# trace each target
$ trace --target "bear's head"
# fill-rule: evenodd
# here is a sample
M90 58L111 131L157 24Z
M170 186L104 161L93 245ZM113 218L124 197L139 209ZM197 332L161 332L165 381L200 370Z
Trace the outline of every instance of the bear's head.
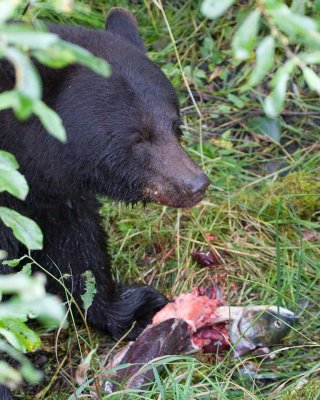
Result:
M178 99L174 88L162 72L146 55L143 43L139 35L134 17L126 10L115 8L109 13L106 23L106 29L101 31L57 25L50 26L50 30L58 34L64 39L85 47L94 54L107 60L113 70L111 76L106 79L77 64L61 70L42 72L44 83L44 100L59 113L66 128L68 141L62 145L50 137L40 138L42 145L37 145L45 164L41 166L38 156L38 163L44 180L51 181L50 185L64 185L65 190L106 195L113 199L130 203L152 201L173 207L191 207L201 200L210 182L199 166L188 156L179 143L180 132L180 120Z

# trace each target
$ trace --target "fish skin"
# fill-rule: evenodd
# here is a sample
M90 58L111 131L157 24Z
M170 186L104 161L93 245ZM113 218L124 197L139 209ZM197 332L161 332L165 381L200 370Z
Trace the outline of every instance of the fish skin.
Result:
M142 385L150 384L154 379L153 368L145 368L150 361L162 356L177 354L187 354L199 350L193 346L192 339L192 330L187 322L181 319L176 319L172 318L162 322L157 325L149 325L132 344L127 347L124 353L117 361L111 364L106 368L115 367L119 362L131 365L120 369L112 376L106 376L107 380L105 381L104 388L108 393L115 391L122 383L126 382L126 387L139 389ZM157 367L158 371L161 368Z
M246 306L242 307L238 306L223 306L217 308L218 317L217 322L225 322L229 321L230 326L229 331L230 339L233 349L233 356L239 356L256 349L260 347L267 347L274 344L278 344L289 332L293 325L296 319L294 313L289 310L282 307L261 305L256 306Z

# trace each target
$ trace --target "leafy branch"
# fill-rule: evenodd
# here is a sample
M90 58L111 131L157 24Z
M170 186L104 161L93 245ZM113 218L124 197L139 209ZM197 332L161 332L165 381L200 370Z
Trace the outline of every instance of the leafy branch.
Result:
M110 68L107 62L94 56L87 50L62 40L58 36L47 31L46 27L38 23L33 27L23 23L9 23L8 21L15 17L18 7L22 4L22 0L0 0L0 60L5 59L13 65L15 73L15 85L13 89L0 94L0 111L11 107L19 120L25 120L35 113L49 134L62 142L66 142L67 138L60 116L42 101L42 83L38 72L33 63L34 59L50 68L61 68L75 62L105 77L110 76ZM41 340L37 333L26 325L30 318L36 318L39 322L49 324L52 328L64 323L65 309L60 300L46 293L44 275L31 276L32 263L27 263L20 272L0 277L0 295L9 294L9 299L0 302L0 335L6 340L0 340L0 350L20 363L20 368L13 368L3 361L0 362L0 384L4 384L10 388L15 388L25 379L31 384L39 382L41 375L21 352L33 351L41 345ZM30 219L7 207L0 207L0 219L7 227L11 228L14 235L29 250L40 250L43 246L43 235L38 225ZM18 171L19 165L14 155L0 149L0 192L6 192L21 200L25 200L29 190L28 185L23 175ZM65 8L65 0L55 0L50 3L57 7ZM22 260L3 261L3 264L14 267ZM6 258L6 252L0 249L0 260Z
M12 90L0 93L0 111L8 108L12 108L18 119L25 120L33 114L37 115L47 132L64 143L67 139L66 133L59 115L42 101L42 83L38 72L33 63L32 58L51 68L62 68L74 62L84 66L105 77L110 76L110 67L106 61L94 56L88 51L78 46L62 40L55 34L48 32L45 26L41 24L36 24L37 31L34 27L21 23L8 23L9 19L14 18L17 9L22 2L21 0L1 0L0 5L0 59L6 59L14 66L15 74L15 86ZM38 250L42 248L43 237L40 229L35 222L5 207L0 207L0 218L5 225L12 229L14 235L30 250ZM0 151L0 192L6 191L23 201L26 197L28 192L28 186L26 180L17 170L19 166L14 156L4 151ZM60 7L64 7L63 2L52 2Z
M277 117L283 109L287 94L287 87L290 79L301 71L304 79L310 90L315 91L320 95L320 78L314 70L314 66L320 63L320 53L317 49L320 44L320 35L317 22L311 17L306 15L306 1L292 0L290 8L283 0L255 0L253 10L249 12L235 32L232 42L232 53L235 60L239 63L255 60L255 64L244 86L239 89L245 91L255 87L261 83L275 66L275 54L279 55L282 65L276 69L274 76L270 81L271 92L264 100L264 110L267 116L271 118ZM204 0L201 9L206 18L215 19L223 15L234 4L236 0L227 0L222 2L218 0ZM259 36L263 25L264 29L260 37Z

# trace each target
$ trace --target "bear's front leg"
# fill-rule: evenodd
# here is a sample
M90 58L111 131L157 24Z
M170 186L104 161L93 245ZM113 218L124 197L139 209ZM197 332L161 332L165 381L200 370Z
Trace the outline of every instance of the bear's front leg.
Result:
M87 316L89 325L111 333L113 337L118 339L125 335L127 340L134 340L152 320L153 315L166 305L168 301L165 297L156 291L153 287L145 285L137 286L125 286L117 285L113 290L111 298L109 293L103 293L98 289L91 307L89 308Z
M62 280L79 306L83 306L81 297L85 292L86 285L85 278L85 271L91 271L95 279L96 291L92 304L89 308L87 314L88 323L92 326L108 332L117 338L122 337L132 328L127 338L131 339L136 337L152 319L153 315L167 303L166 298L150 286L142 285L126 286L115 282L112 276L111 260L107 250L107 236L102 227L99 214L99 204L95 199L86 198L57 205L57 209L47 210L41 214L42 218L37 221L43 229L45 238L45 245L44 250L36 253L35 257L40 264L61 279L61 275L66 277ZM48 286L49 290L55 293L64 294L63 284L51 279ZM62 219L55 219L56 215L60 215Z

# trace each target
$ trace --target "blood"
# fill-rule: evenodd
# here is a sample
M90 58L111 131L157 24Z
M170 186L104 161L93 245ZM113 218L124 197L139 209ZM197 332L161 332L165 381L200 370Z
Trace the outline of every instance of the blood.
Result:
M206 353L215 353L219 350L220 351L226 350L230 348L230 340L228 331L225 326L225 324L213 325L206 327L199 330L193 334L192 340L195 345L200 348Z

